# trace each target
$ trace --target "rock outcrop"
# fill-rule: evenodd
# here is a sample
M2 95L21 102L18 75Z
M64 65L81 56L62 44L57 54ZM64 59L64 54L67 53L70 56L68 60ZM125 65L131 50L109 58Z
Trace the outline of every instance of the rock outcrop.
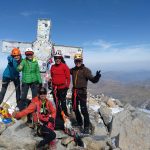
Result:
M57 137L57 150L82 150L80 149L88 150L111 150L109 149L118 150L146 150L150 149L150 141L149 143L150 135L150 117L144 113L128 104L128 105L123 106L123 104L118 100L101 95L96 97L92 96L89 97L88 102L90 118L91 122L95 129L93 134L87 137L81 137L84 143L84 147L77 146L75 142L70 137L71 141L66 147L61 144L62 139L69 137L69 136L65 134L61 131L56 131ZM41 138L34 136L34 130L25 125L22 120L18 120L14 125L8 127L0 136L0 149L3 150L34 150L36 144Z
M127 108L114 116L112 126L111 138L118 137L117 141L115 141L119 144L117 146L124 150L146 150L150 149L150 141L149 143L150 137L150 117L149 117L137 109L130 107L131 108Z
M0 136L0 149L15 150L34 150L35 148L36 140L34 140L32 132L30 128L26 126L22 120L18 121L15 121L17 122L13 125L8 127Z

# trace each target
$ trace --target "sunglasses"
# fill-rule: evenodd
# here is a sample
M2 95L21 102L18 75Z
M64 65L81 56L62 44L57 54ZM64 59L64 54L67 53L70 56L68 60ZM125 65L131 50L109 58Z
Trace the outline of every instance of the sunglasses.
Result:
M33 54L26 54L26 56L33 56Z
M44 92L39 92L39 95L47 95L47 93L43 91Z
M57 56L57 58L55 55L54 59L56 60L57 59L61 59L62 57L61 56Z
M17 57L21 55L13 55L13 57Z
M25 52L25 55L27 56L31 56L35 53L31 52Z
M74 61L76 62L74 63L81 63L83 61L79 59L78 59Z

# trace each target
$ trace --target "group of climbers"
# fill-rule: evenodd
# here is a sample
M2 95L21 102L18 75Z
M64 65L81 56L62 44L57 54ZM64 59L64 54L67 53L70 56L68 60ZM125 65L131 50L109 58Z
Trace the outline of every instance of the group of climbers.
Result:
M29 87L31 88L32 94L32 98L34 98L37 94L37 89L38 85L42 83L42 82L39 69L38 62L33 56L34 54L33 50L31 48L27 48L25 52L26 59L22 59L21 53L19 49L17 48L13 48L9 57L8 55L8 64L6 68L3 73L2 82L2 88L0 94L0 104L2 103L8 86L11 81L13 81L15 86L16 94L17 105L19 108L19 110L21 110L25 108L27 95ZM22 92L20 92L20 76L19 72L22 71Z
M19 48L17 54L13 54L13 49L10 58L12 59L8 59L8 65L6 69L7 73L4 72L3 76L2 89L0 95L0 102L2 102L8 85L10 81L14 82L16 89L16 95L17 105L20 111L12 113L14 118L19 119L24 116L32 113L33 122L38 128L38 133L44 138L37 146L39 149L45 145L49 144L51 148L56 146L54 146L56 135L54 131L56 126L62 118L62 111L68 119L69 117L66 104L66 98L67 92L70 86L70 74L72 77L72 85L73 83L72 92L72 106L76 116L77 123L82 132L89 135L89 130L91 125L88 112L87 105L87 86L88 80L94 83L98 82L101 76L100 71L97 71L96 76L92 76L91 70L84 66L82 54L75 54L74 58L75 68L69 69L64 60L62 54L60 50L56 51L54 58L55 64L52 65L50 71L51 77L48 84L51 86L52 90L53 97L56 107L54 108L51 102L46 98L47 90L42 86L42 82L39 69L38 62L34 57L34 53L32 49L28 48L25 53L26 58L24 59L21 58L21 54ZM29 104L27 100L27 94L30 86L32 93L32 100ZM22 71L22 89L20 95L20 85L19 72ZM82 121L82 114L84 119ZM16 84L16 79L17 81L18 84ZM78 108L80 104L80 109ZM10 71L10 67L12 71ZM13 76L11 75L13 72ZM40 124L40 128L38 127Z

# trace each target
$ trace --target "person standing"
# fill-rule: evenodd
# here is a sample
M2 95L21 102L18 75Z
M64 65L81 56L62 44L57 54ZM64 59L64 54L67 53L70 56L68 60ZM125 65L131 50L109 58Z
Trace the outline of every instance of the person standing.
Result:
M11 55L7 57L8 62L7 66L4 71L3 73L2 82L2 88L0 94L0 104L2 103L7 90L7 88L10 82L12 81L14 83L16 92L16 100L17 104L19 103L20 99L20 78L18 70L17 72L17 67L20 63L22 58L21 57L21 53L19 49L17 48L13 48L11 52Z
M55 108L54 107L50 101L46 98L47 94L47 92L46 88L42 87L38 90L38 96L34 97L28 107L23 110L19 112L14 112L13 115L14 118L18 119L22 118L22 117L32 113L33 117L33 121L35 126L38 125L37 135L38 133L38 135L43 137L43 141L42 139L38 144L36 148L40 150L47 144L49 144L49 148L54 150L54 149L56 150L56 141L55 143L56 134L54 131L55 122L56 112Z
M73 89L72 90L72 101L73 109L75 113L77 122L80 129L82 129L83 123L84 125L84 129L82 132L86 134L89 134L90 125L91 125L89 117L89 115L87 107L87 86L88 80L89 80L94 83L98 82L101 76L100 71L97 71L95 76L92 75L91 70L86 67L85 66L83 63L83 59L82 54L78 53L79 54L75 54L74 59L75 67L70 70L70 72L72 76ZM82 119L81 112L84 118L84 124ZM80 105L81 113L80 113L79 109L79 105Z
M31 88L32 96L32 98L36 97L37 95L38 86L40 85L41 87L42 83L41 76L40 74L39 67L37 60L34 57L34 53L32 49L31 48L27 48L25 52L25 54L26 58L22 60L22 61L18 67L17 68L18 71L22 71L22 86L21 101L19 106L18 106L20 110L24 109L27 105L27 96L29 88Z
M62 54L60 50L57 50L55 54L54 55L54 59L55 63L56 64L52 65L50 72L51 76L52 88L53 98L54 96L54 101L56 106L57 116L56 118L62 118L61 113L62 110L64 112L67 117L68 115L68 113L66 103L66 98L67 92L69 88L70 82L70 71L68 67L65 63L62 62Z

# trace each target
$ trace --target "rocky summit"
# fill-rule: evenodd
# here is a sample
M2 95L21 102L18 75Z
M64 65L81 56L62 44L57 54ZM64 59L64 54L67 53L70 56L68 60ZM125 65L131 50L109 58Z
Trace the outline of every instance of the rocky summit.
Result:
M90 135L86 136L79 133L80 139L77 144L76 140L74 138L66 134L62 131L56 131L57 137L56 141L57 143L57 150L82 150L80 149L89 150L146 150L150 149L150 141L149 143L150 135L150 114L140 109L132 107L130 104L123 105L118 99L114 99L106 96L102 94L98 96L93 96L89 94L88 99L88 107L90 116L90 120L92 124L92 128L93 130ZM15 123L8 126L3 125L5 124L0 123L0 150L35 150L36 143L42 139L35 135L35 130L28 127L23 119L19 120L15 120ZM73 118L74 114L68 105L68 109L70 109L70 117ZM70 102L71 94L69 92L67 98ZM51 99L51 96L48 97Z

